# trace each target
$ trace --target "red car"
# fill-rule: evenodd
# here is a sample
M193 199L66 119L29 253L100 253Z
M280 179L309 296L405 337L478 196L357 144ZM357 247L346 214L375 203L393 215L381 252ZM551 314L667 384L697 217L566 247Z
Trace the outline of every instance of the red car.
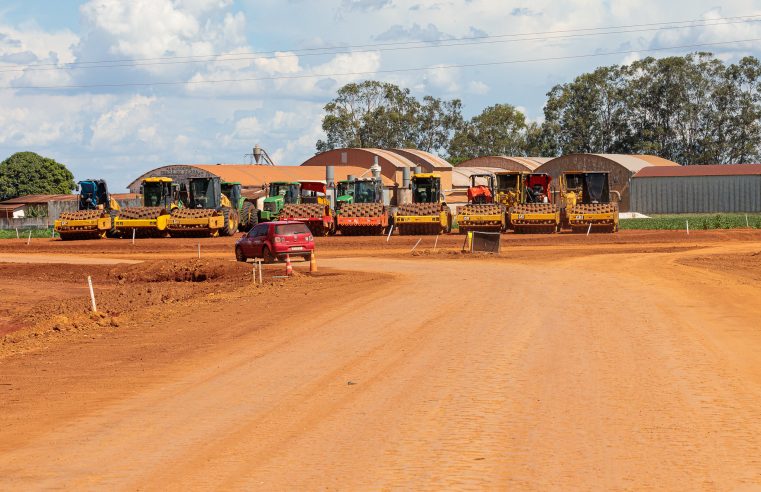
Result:
M314 240L312 234L304 223L295 221L276 221L258 224L236 242L235 249L236 260L244 262L249 258L262 258L266 262L284 259L287 253L293 256L301 256L308 260L314 249Z

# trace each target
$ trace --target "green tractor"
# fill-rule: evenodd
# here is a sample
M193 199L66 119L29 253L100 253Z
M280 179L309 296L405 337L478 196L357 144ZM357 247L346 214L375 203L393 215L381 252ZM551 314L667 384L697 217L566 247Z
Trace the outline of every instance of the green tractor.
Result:
M223 194L228 197L233 207L237 209L239 218L239 230L243 232L247 232L260 222L259 221L256 204L241 194L241 182L232 182L222 181L221 188Z
M340 180L336 185L336 211L339 212L342 205L354 203L354 182L349 180Z
M259 222L264 222L277 220L285 204L296 204L300 203L301 187L301 183L297 182L288 182L280 181L270 183L268 197L264 199L263 209L258 218Z

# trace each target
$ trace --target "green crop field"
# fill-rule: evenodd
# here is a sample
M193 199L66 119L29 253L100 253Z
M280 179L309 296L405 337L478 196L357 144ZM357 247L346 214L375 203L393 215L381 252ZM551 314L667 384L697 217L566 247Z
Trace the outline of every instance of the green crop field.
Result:
M29 233L31 230L31 238L50 238L52 230L50 229L19 229L18 233L21 238L25 239L29 237ZM10 230L0 230L0 239L17 239L17 234L15 228Z
M621 219L619 229L626 230L685 230L688 221L690 230L749 228L761 229L761 214L748 214L746 224L746 214L681 214L677 215L655 215L651 218Z

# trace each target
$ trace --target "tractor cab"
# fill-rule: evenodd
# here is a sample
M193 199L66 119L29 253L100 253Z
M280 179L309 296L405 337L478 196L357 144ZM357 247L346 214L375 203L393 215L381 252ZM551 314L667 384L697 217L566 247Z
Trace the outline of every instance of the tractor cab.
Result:
M188 190L189 196L189 208L194 209L212 209L219 210L222 206L222 199L221 186L219 178L213 177L206 177L204 178L190 178Z
M550 184L552 180L551 176L549 174L541 173L533 173L525 177L525 185L526 203L552 203Z
M563 174L563 189L567 200L576 203L589 204L610 203L609 173L605 172L567 172Z
M112 207L111 201L105 180L84 180L77 183L80 191L78 209L81 210L92 210L103 209L110 210Z
M177 189L171 178L163 177L153 177L144 179L140 189L143 196L143 205L146 207L162 207L168 210L172 208Z
M375 178L369 178L365 179L358 179L354 181L353 194L354 203L380 203L383 201L382 190L382 185L380 180Z
M336 201L338 209L341 205L355 202L354 201L354 188L353 181L347 180L340 180L336 185Z
M412 199L413 203L443 203L441 189L441 179L439 173L422 173L413 175L411 179L412 183Z
M241 192L241 182L228 182L224 181L226 182L221 182L221 192L230 200L234 207L239 207L242 195Z
M271 182L269 188L269 197L264 200L276 199L290 204L298 202L298 198L300 194L301 188L300 183L294 182Z
M468 202L472 204L486 204L494 202L495 182L495 177L493 174L483 173L478 174L474 174L470 176L470 186L468 189Z
M263 208L260 213L259 221L268 221L275 220L280 213L285 204L294 204L299 203L301 191L301 184L297 182L276 181L269 184L268 195L263 202Z
M317 203L325 205L329 204L327 196L327 186L325 182L321 181L300 181L301 189L301 203Z

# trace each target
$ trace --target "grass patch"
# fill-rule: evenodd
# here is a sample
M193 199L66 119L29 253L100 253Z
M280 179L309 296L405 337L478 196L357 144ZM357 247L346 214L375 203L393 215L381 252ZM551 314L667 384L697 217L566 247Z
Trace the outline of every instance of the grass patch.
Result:
M31 232L31 238L50 238L52 229L23 229L19 228L18 233L21 239L25 239L29 237L29 233ZM4 230L0 230L0 239L17 239L17 234L15 229L6 229Z
M687 220L691 230L730 229L750 227L756 229L761 229L761 214L748 214L746 223L746 214L679 214L675 215L655 215L648 219L640 218L620 220L619 228L623 230L685 230Z

